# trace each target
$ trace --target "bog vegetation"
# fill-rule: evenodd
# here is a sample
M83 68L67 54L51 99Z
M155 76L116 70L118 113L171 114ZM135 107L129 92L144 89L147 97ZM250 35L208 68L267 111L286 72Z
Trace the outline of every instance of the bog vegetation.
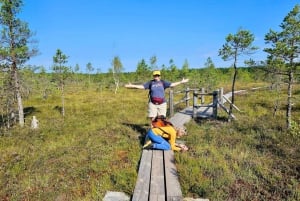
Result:
M38 52L32 45L32 35L27 23L18 18L22 5L22 0L0 0L0 25L1 30L0 49L0 200L101 200L107 191L120 191L131 195L135 185L144 136L149 126L146 116L148 92L140 90L130 90L123 87L127 82L142 83L148 80L151 70L157 69L156 56L151 57L149 66L143 58L138 64L135 73L124 73L121 59L117 56L113 58L109 73L94 73L94 69L90 61L86 66L86 74L80 73L79 64L73 68L68 66L68 56L58 48L53 58L53 65L50 73L42 66L25 66L26 62ZM209 198L211 200L300 200L300 113L299 61L300 43L300 6L296 5L283 20L278 31L271 30L265 36L265 41L269 46L263 50L268 54L265 61L244 61L248 67L238 68L237 63L241 56L245 57L258 48L252 45L255 36L248 30L240 30L235 34L230 34L225 38L226 42L218 52L224 60L233 59L233 68L216 68L209 57L203 68L190 70L187 59L180 70L170 58L169 66L160 66L164 80L177 81L185 77L191 80L184 86L195 89L205 88L208 93L223 86L225 93L232 93L231 102L241 110L237 112L232 104L228 105L229 115L220 109L217 119L194 119L186 125L189 134L183 139L190 148L188 152L175 154L176 162L181 186L184 196ZM31 129L31 120L34 115L39 121L39 129ZM246 89L246 93L235 95L234 90ZM231 122L231 112L237 118ZM179 105L177 109L182 109L185 105Z
M51 74L41 74L26 70L23 75L31 80L28 84L28 95L24 102L25 114L25 127L14 126L9 129L2 127L0 139L0 181L0 200L101 200L107 191L120 191L131 195L135 186L142 144L148 125L146 116L148 91L130 90L121 86L116 94L112 74L84 75L74 74L66 84L65 91L65 116L61 112L61 91L53 82ZM285 123L286 85L271 86L264 76L264 72L259 68L240 68L240 77L237 81L237 89L247 89L247 93L237 95L235 104L242 112L233 111L237 119L229 123L225 112L219 111L218 120L193 120L186 125L189 133L183 140L190 148L189 152L175 154L180 183L184 196L208 198L212 200L299 200L300 196L299 182L300 154L299 102L300 88L296 84L293 111L294 127L287 131ZM214 86L211 90L223 87L225 92L229 92L232 72L230 69L218 69ZM202 87L207 76L206 69L188 71L191 81L187 84L191 88ZM136 78L136 73L123 74L120 86ZM32 116L36 116L40 122L39 129L31 130L30 125ZM165 73L167 80L179 80L168 76L172 73ZM260 90L250 90L252 87L267 87Z

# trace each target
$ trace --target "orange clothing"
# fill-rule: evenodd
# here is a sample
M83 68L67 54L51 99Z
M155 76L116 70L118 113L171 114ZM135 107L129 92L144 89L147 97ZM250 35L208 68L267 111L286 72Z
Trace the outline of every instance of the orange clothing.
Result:
M175 143L176 142L177 134L175 129L173 128L175 127L169 126L163 126L165 127L153 128L152 127L152 131L157 135L159 135L166 139L168 139L169 144L171 145L171 149L175 151L179 151L182 149L178 147L177 147Z

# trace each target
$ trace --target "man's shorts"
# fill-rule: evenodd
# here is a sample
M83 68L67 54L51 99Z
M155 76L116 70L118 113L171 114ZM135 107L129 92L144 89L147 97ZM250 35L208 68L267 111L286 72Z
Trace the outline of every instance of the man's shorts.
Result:
M154 104L151 102L149 102L148 107L148 117L153 118L159 115L164 115L166 118L167 108L167 103L165 102L161 104Z

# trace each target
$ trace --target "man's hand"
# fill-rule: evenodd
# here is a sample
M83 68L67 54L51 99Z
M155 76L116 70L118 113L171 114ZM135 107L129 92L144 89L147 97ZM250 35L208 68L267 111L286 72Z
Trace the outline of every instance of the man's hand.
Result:
M128 88L132 87L132 84L130 82L127 84L125 84L125 87Z
M181 82L182 83L186 83L190 80L189 79L185 79L183 78Z
M125 86L126 88L137 89L144 89L144 85L137 85L129 83L130 84L126 84Z

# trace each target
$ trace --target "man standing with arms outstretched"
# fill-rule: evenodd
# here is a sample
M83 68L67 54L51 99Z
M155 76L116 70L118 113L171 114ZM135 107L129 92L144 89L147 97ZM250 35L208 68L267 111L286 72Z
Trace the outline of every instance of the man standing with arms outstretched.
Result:
M149 90L149 95L148 112L148 116L152 122L156 116L158 116L162 115L166 117L167 109L167 105L165 95L165 89L167 88L174 87L180 84L186 83L190 80L183 78L181 81L172 83L164 80L161 80L161 73L159 70L155 70L152 74L153 74L153 80L151 80L147 82L142 85L126 84L125 86L126 88L145 89Z

